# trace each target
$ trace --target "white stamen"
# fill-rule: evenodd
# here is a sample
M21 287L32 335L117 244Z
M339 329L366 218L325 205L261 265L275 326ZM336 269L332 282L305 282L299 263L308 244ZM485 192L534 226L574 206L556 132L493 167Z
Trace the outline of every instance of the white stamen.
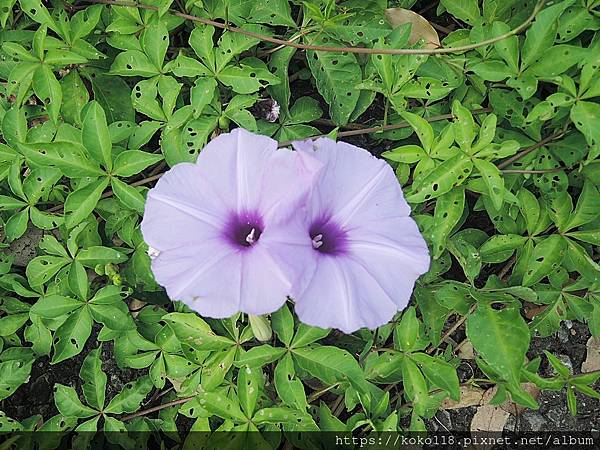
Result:
M323 245L323 240L322 242L323 235L321 234L317 234L312 240L312 245L314 249L318 249L319 248Z
M253 229L251 231L245 239L247 243L251 245L252 244L255 242L255 228L251 228Z
M147 253L151 260L153 260L160 255L160 251L154 248L150 247L149 246Z

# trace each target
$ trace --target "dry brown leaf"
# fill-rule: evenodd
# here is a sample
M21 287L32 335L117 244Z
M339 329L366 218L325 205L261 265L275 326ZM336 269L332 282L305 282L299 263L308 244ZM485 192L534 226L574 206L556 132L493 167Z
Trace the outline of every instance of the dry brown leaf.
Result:
M581 372L584 373L600 370L600 336L595 337L590 337L586 345L587 355L586 353L586 358L581 367Z
M474 348L470 341L469 340L465 340L461 345L458 352L458 356L462 359L471 360L475 359Z
M442 409L456 409L468 407L473 406L478 406L482 404L484 396L486 392L485 390L474 386L460 386L460 401L458 402L450 399L446 399L442 404Z
M471 421L470 429L472 432L487 431L497 432L502 431L510 415L507 411L498 406L488 405L480 406L477 410Z
M391 26L395 28L410 22L412 25L411 33L409 39L409 43L413 45L422 39L424 42L424 48L439 48L441 45L438 34L436 31L428 21L420 15L410 10L402 8L387 8L385 12L386 17Z

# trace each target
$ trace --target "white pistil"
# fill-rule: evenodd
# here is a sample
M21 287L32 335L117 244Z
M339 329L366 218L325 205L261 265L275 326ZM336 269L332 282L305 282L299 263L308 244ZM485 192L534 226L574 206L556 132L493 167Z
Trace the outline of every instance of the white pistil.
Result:
M251 232L246 237L245 239L248 244L252 245L255 241L255 228L252 228Z
M314 249L318 249L319 248L323 245L323 240L322 242L323 235L321 234L317 234L312 240L312 245Z

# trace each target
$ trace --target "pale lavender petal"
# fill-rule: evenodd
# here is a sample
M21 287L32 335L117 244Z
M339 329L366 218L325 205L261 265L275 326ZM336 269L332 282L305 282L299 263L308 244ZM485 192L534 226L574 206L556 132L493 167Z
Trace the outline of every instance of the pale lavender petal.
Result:
M312 217L314 218L326 211L332 211L337 222L342 225L352 220L356 222L384 219L390 214L397 216L409 216L410 208L404 198L396 178L390 166L383 161L376 158L364 149L342 142L336 142L327 138L319 138L309 147L306 142L293 144L298 151L309 154L322 162L324 166L319 176L318 184L314 189L311 204L313 208Z
M148 192L144 215L141 225L142 233L147 244L159 251L171 249L217 237L224 224L224 215L227 210L222 201L214 192L211 187L202 177L202 172L198 166L188 163L177 165L164 174L153 189Z
M388 322L397 310L397 306L379 284L364 267L350 259L344 260L333 257L323 256L318 259L317 266L312 279L306 289L301 295L300 301L296 300L295 310L300 320L310 325L325 328L337 328L348 334L362 327L375 328Z
M239 287L238 310L255 315L261 315L276 311L284 304L291 289L291 283L287 274L264 246L260 245L242 254L242 264L241 283Z
M170 251L161 252L159 256L152 261L152 269L157 282L165 287L168 295L171 299L182 301L199 313L208 317L221 318L228 317L239 311L239 304L242 267L242 253L222 244L221 239L212 239L193 245L186 245Z

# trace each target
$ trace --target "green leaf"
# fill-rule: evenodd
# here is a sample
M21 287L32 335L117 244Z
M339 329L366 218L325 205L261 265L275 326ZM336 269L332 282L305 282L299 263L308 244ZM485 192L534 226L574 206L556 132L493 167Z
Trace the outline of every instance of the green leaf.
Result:
M415 131L426 153L430 153L433 146L434 140L434 136L433 129L429 123L424 119L416 114L410 113L406 111L402 111L401 115L411 126Z
M549 274L553 270L557 268L562 263L566 248L566 243L564 238L559 235L554 235L545 238L535 246L527 265L527 269L523 277L523 286L530 286L538 282Z
M76 260L71 263L69 270L68 279L69 288L76 296L82 300L87 300L89 289L89 281L86 270L83 266L79 261Z
M291 348L300 348L324 338L329 335L331 329L325 329L317 327L310 326L303 323L300 323L292 341L290 345Z
M217 335L213 332L208 324L195 314L189 313L171 313L163 316L162 320L168 324L175 334L179 341L188 345L201 351L221 350L236 345L233 341L225 337Z
M441 256L446 247L446 240L462 216L465 204L465 192L464 187L460 186L439 197L435 206L434 217L431 234L431 239L433 251L433 257L436 259Z
M519 42L517 36L510 36L510 37L502 39L494 43L494 47L496 51L505 62L514 74L518 73L519 67ZM507 33L510 31L510 27L506 23L496 21L492 25L492 30L494 38Z
M286 303L280 309L271 315L271 322L272 328L281 342L288 346L290 345L294 332L294 318Z
M159 72L162 69L163 63L169 44L169 34L167 28L162 20L159 20L158 22L148 25L144 31L141 38L141 44L144 51L152 63Z
M305 410L307 406L307 401L303 383L296 375L293 360L291 354L285 354L278 362L275 368L274 375L274 382L277 393L280 399L287 405L301 410Z
M91 408L81 403L77 393L74 388L57 383L54 387L54 399L56 406L60 413L66 417L84 418L88 418L94 415L98 414L98 412Z
M499 263L505 261L512 256L515 251L516 250L524 245L527 240L527 238L523 236L512 234L507 235L494 235L489 239L480 247L479 252L484 263Z
M21 144L20 148L27 159L40 166L48 166L55 167L61 170L64 175L70 178L88 177L97 177L105 174L97 164L91 161L87 155L85 149L81 145L70 142L65 141L61 142L30 144Z
M236 359L235 364L239 367L243 366L256 367L261 367L274 361L280 358L285 352L285 348L276 348L266 344L254 347L239 355Z
M565 239L567 246L566 255L568 259L582 276L592 282L598 282L600 279L600 267L590 256L583 247L570 239Z
M579 198L574 212L570 215L566 224L561 229L562 232L566 232L572 229L588 223L594 220L600 213L600 208L597 206L600 205L600 194L594 184L590 181L586 180Z
M5 225L4 232L9 243L22 236L26 232L29 216L29 209L24 210L16 213L9 218Z
M476 135L476 126L472 115L470 111L461 105L459 101L455 100L452 105L452 113L454 117L453 127L455 140L463 150L470 150L473 141Z
M587 159L589 161L596 159L600 154L600 130L596 125L600 119L600 104L583 101L579 101L572 107L570 115L572 120L579 131L585 136L587 143L590 147Z
M27 266L26 273L28 279L31 286L40 286L53 278L60 269L67 265L71 261L67 258L56 256L46 256L37 257L31 260Z
M0 400L3 400L13 394L19 386L25 383L29 380L33 359L24 361L19 359L17 360L6 360L0 361Z
M493 309L490 304L479 304L475 312L468 317L466 324L466 330L467 336L476 350L489 365L505 380L511 382L518 382L521 369L525 361L525 355L529 347L530 337L529 330L516 305L508 305L500 310Z
M403 314L399 325L397 328L398 342L402 351L405 352L409 352L414 351L419 335L420 323L416 317L416 311L414 307L409 307Z
M452 365L443 360L439 357L433 357L423 353L415 353L410 355L410 358L414 360L419 366L422 372L432 385L443 389L449 393L451 398L456 401L459 401L460 395L459 381L456 370Z
M362 81L362 72L354 54L350 53L321 52L309 50L307 56L309 67L316 81L317 89L329 105L330 116L336 125L343 125L347 123L358 102L360 91L355 86ZM315 38L308 35L310 42Z
M67 215L65 220L65 224L69 229L74 227L80 223L90 215L96 206L102 194L108 185L109 181L108 177L102 177L100 180L94 181L79 189L70 193L65 202L64 210Z
M151 77L160 74L159 70L144 53L138 50L128 50L124 52L118 53L113 62L110 69L110 73L113 75Z
M33 170L25 179L23 183L23 189L24 193L31 205L36 204L43 196L48 194L52 187L62 176L58 169L41 167Z
M126 256L118 250L112 248L101 246L91 246L80 251L76 256L76 260L82 263L84 266L92 268L99 264L104 265L110 263L121 263L126 260Z
M123 177L129 177L139 173L150 166L157 163L163 159L162 155L158 155L137 150L128 150L119 154L116 159L115 162L114 174Z
M528 67L535 61L545 56L545 51L553 45L556 37L558 25L558 19L562 12L574 2L574 0L567 0L546 8L539 12L530 28L527 31L521 54L521 71Z
M73 311L84 306L81 301L59 295L47 295L49 296L40 297L35 304L31 307L30 312L43 318L56 318L72 312Z
M107 375L103 372L102 367L101 354L102 348L100 347L91 351L84 360L80 372L80 377L83 381L82 387L83 393L88 404L99 411L103 409L105 401L105 394L107 379Z
M294 358L301 367L313 376L328 384L344 381L348 382L362 393L368 393L368 384L365 379L362 370L352 355L346 351L337 347L327 346L319 346L315 347L305 347L293 349Z
M217 77L220 82L230 87L235 92L241 94L250 94L256 92L263 87L267 85L278 84L280 80L270 72L265 63L258 59L253 57L249 57L243 59L238 66L229 65L219 72Z
M54 123L58 123L62 100L62 90L60 84L49 66L45 64L41 64L35 71L33 74L33 88L37 97L41 99L45 106L51 119L52 119Z
M262 370L258 367L252 367L246 366L241 368L238 372L237 389L238 398L242 409L247 417L251 417L255 410L258 398L261 392L263 383L263 375Z
M418 181L415 187L413 183L413 193L406 197L407 201L413 203L420 203L440 196L462 184L470 174L473 168L473 163L469 157L460 151L458 154L443 162Z
M72 357L80 353L83 349L92 331L92 318L88 308L84 307L72 313L66 320L56 331L54 337L54 353L51 364L56 364Z
M480 23L482 19L477 0L441 0L440 3L450 14L472 26Z
M144 376L132 382L126 384L122 391L112 398L105 410L106 413L115 414L130 413L139 409L142 402L153 388L152 382L148 376Z
M212 414L224 419L228 419L237 422L245 422L247 418L241 410L238 404L226 396L215 392L211 392L201 391L197 397L202 407L204 408Z
M116 178L111 178L111 184L113 191L118 199L126 206L139 213L143 213L145 201L144 198L135 187L128 185Z
M107 117L107 121L110 123L118 121L135 121L135 112L130 99L131 90L125 81L119 77L111 76L101 73L92 73L87 76L91 81L95 99L102 107Z
M109 172L112 168L112 158L111 154L112 144L104 111L98 102L92 101L87 107L85 118L83 119L82 136L83 144L88 152L96 161L104 166Z
M205 107L210 104L214 96L215 91L217 88L217 83L215 79L210 77L206 77L204 78L197 78L194 85L190 90L190 102L193 108L194 118L198 118L202 113Z
M498 168L491 162L474 157L473 162L483 179L486 186L493 205L496 210L500 210L504 201L504 180Z

